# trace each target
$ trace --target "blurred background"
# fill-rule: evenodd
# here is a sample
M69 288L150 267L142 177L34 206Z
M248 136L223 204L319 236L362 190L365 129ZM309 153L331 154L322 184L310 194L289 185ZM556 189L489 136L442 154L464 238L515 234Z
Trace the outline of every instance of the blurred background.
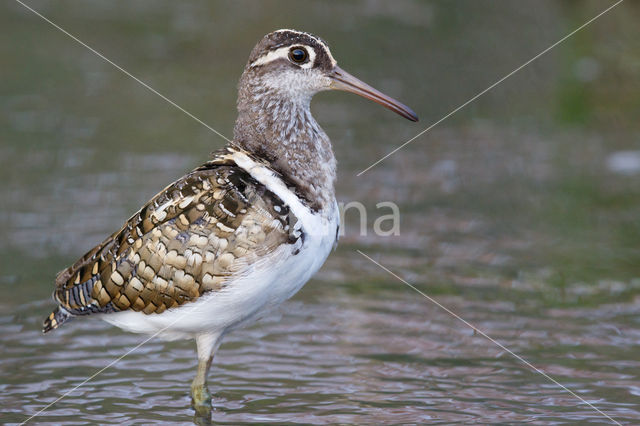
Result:
M342 93L321 93L313 100L313 113L331 138L339 163L338 200L368 205L368 235L360 235L356 210L347 212L346 234L321 271L300 293L260 323L227 337L210 372L216 421L383 422L601 422L607 419L517 361L357 253L360 249L578 393L623 424L640 422L640 28L640 4L625 2L388 159L357 178L357 173L608 7L610 1L485 1L222 1L57 2L29 0L29 5L222 133L231 137L235 115L236 84L252 47L265 34L281 27L309 31L327 40L341 67L413 108L422 120L415 124L358 97ZM20 5L8 0L0 3L0 272L0 399L2 422L21 422L144 339L96 321L76 321L48 336L41 335L41 321L50 311L54 275L112 232L162 187L205 161L224 141ZM34 423L190 421L188 389L195 370L194 342L165 342L153 340L43 413ZM372 221L390 211L374 207L385 200L401 207L399 236L375 236Z

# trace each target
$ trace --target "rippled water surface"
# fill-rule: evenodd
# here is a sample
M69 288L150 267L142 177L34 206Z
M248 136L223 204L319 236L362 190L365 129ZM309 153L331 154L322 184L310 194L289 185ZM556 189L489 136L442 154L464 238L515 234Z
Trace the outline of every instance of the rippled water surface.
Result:
M341 202L359 201L368 208L364 235L355 209L346 212L346 233L322 270L299 294L256 324L227 336L210 371L214 422L389 423L611 423L607 418L472 329L434 301L480 329L621 424L640 424L640 132L639 117L640 10L627 2L364 175L355 174L599 12L605 3L539 1L534 11L516 2L352 2L346 3L228 2L34 2L30 4L228 136L234 121L235 85L250 50L260 35L279 27L299 27L327 38L342 67L413 107L422 119L415 125L363 100L340 94L319 94L313 105L314 113L332 139L339 162L338 196ZM50 312L54 275L115 229L159 189L206 159L223 141L15 3L0 5L0 245L0 422L20 424L69 391L73 391L29 421L34 424L139 423L192 423L189 388L196 366L194 342L152 340L110 365L147 338L118 330L98 320L77 320L46 336L40 332L42 319ZM400 210L400 235L375 236L373 222L389 212L379 202L395 202ZM361 255L358 249L428 295L429 300ZM85 379L109 367L74 391Z
M512 358L441 311L401 288L368 296L348 295L334 283L317 281L296 300L286 304L281 315L268 316L260 325L230 335L217 357L211 375L215 421L235 423L242 421L356 422L437 422L602 421L598 414ZM631 307L612 305L599 309L550 310L543 318L517 310L513 302L471 303L452 295L439 299L471 321L619 420L639 418L636 381L640 372L640 363L632 350L619 349L636 345L640 335ZM189 408L188 385L194 374L194 351L191 344L151 341L43 413L36 422L68 422L76 420L95 422L165 421L188 421L193 414ZM32 413L141 341L140 337L124 334L96 321L67 326L54 338L40 336L36 319L17 326L14 318L4 318L1 330L5 344L3 400L6 421L21 421L26 413Z

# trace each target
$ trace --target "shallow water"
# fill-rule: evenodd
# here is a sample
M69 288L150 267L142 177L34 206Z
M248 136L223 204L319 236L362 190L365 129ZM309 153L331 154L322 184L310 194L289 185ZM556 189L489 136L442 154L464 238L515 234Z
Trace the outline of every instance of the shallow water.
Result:
M606 418L359 254L361 250L624 425L640 423L640 187L637 65L640 61L639 9L627 4L364 175L355 174L598 12L599 3L539 2L536 10L523 10L517 3L457 2L455 7L404 1L321 4L255 3L90 3L66 9L61 3L32 2L37 8L224 133L231 134L236 81L255 39L277 27L300 27L327 38L342 67L412 106L423 119L417 126L348 95L322 94L313 102L314 113L332 139L339 162L339 201L358 201L367 206L366 235L360 235L357 211L347 212L346 233L322 270L298 295L257 324L227 336L210 373L214 422L389 423L607 423ZM22 422L145 340L96 320L78 320L44 337L40 322L50 311L54 274L110 233L160 188L205 160L208 152L222 146L222 140L22 9L8 3L2 5L0 44L0 200L0 422ZM152 339L32 419L29 423L188 423L194 420L188 393L196 363L193 341L166 342ZM400 236L376 236L372 222L389 211L375 206L384 200L398 204L401 213Z
M387 283L391 288L366 295L351 293L340 283L316 281L282 308L283 315L271 315L260 324L230 335L216 359L211 374L211 390L215 393L213 418L215 422L288 421L309 423L346 422L529 422L540 423L573 421L602 423L604 418L575 399L439 309L396 283ZM634 307L615 303L595 308L549 309L542 316L508 302L473 302L459 296L439 297L441 302L621 422L635 423L640 416L637 402L640 367L636 352L640 331ZM79 322L51 336L41 336L31 312L42 305L24 306L13 317L3 317L0 329L5 345L2 391L5 423L20 421L139 343L143 338L118 332L97 321ZM193 415L189 407L188 386L194 374L194 351L191 343L150 341L36 418L33 423L99 422L103 423L189 421Z

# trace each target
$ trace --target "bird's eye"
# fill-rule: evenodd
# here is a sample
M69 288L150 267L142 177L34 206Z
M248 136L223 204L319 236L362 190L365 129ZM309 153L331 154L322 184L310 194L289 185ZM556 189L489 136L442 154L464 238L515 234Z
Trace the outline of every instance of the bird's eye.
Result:
M307 51L305 49L301 48L294 48L290 50L289 55L290 60L295 63L302 63L306 61L308 57Z

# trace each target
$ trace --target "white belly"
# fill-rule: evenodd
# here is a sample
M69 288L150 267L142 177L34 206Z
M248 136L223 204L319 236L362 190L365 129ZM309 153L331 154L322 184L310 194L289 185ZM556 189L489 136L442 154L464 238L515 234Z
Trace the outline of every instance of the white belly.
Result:
M324 263L335 242L339 220L337 205L327 219L318 218L317 227L305 232L305 241L298 253L293 256L291 245L283 245L269 256L257 262L242 276L230 282L224 289L204 295L196 301L166 311L161 314L145 314L141 312L127 311L102 315L102 319L128 331L140 333L155 334L166 339L190 338L203 333L224 334L232 329L246 324L259 318L261 314L277 306L297 292Z
M237 158L237 163L287 203L289 207L301 223L301 229L305 236L303 245L297 254L292 253L293 245L285 244L266 257L249 266L242 274L232 280L221 290L205 294L195 301L166 311L161 314L145 314L141 312L125 311L101 315L103 320L129 331L156 335L166 339L187 338L206 333L222 335L230 330L255 320L264 312L278 305L295 294L323 264L335 243L339 224L339 213L336 201L325 211L313 213L269 170L244 157Z

